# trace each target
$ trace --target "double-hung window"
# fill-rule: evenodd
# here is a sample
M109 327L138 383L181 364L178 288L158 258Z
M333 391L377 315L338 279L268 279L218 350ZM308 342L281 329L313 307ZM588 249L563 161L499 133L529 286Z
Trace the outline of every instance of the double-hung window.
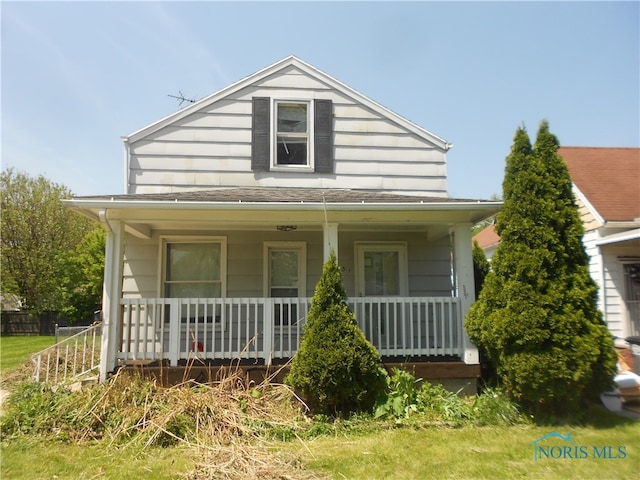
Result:
M333 112L333 102L328 99L295 99L289 100L264 97L253 97L252 105L251 169L256 172L276 171L330 173L334 173Z
M309 130L308 103L281 102L276 102L276 141L275 166L309 166Z
M225 296L226 256L226 239L221 237L190 239L166 238L163 242L164 269L163 278L163 295L168 298L219 298Z

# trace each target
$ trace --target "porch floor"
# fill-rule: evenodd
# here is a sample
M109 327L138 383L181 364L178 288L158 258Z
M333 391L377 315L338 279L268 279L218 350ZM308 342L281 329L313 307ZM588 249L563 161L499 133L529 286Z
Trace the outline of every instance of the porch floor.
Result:
M171 367L167 361L150 363L130 364L120 367L119 371L129 374L138 374L147 379L157 381L160 385L168 387L191 381L204 384L218 381L232 373L238 373L241 378L245 378L247 383L251 382L260 383L268 378L271 383L283 383L284 377L289 373L289 364L273 365L255 364L251 362L237 362L221 364L204 364L200 362ZM413 373L416 378L421 378L433 384L441 384L449 390L467 395L473 395L477 393L477 382L480 375L480 365L468 365L459 360L399 362L391 360L383 360L383 366L390 373L395 366Z

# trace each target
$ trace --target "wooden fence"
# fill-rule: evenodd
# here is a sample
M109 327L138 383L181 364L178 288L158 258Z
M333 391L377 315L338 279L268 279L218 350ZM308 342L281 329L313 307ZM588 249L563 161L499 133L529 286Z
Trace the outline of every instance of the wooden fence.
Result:
M23 335L55 335L55 324L61 321L56 312L46 312L38 314L30 312L18 311L2 311L0 321L1 328L0 333L2 336Z

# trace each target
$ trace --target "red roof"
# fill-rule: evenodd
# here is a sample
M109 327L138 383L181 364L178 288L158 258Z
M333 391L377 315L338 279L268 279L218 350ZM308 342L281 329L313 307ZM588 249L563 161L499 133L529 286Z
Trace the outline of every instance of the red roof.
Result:
M494 245L497 245L501 240L495 230L495 225L489 225L484 229L473 237L473 240L477 242L480 248L485 249Z
M566 162L572 181L578 188L605 221L632 221L640 217L640 148L576 147L561 147L558 152Z

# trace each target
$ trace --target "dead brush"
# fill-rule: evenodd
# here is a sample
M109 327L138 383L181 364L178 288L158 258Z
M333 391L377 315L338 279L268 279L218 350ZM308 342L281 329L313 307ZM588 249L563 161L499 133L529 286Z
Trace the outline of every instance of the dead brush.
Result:
M305 468L298 458L279 452L275 452L266 445L242 442L237 440L229 444L206 448L198 447L198 457L203 459L184 477L190 480L216 480L220 479L229 480L261 479L296 480L321 480L329 477L321 476Z
M110 447L136 449L141 453L150 448L181 445L195 452L200 460L188 477L195 480L257 478L308 479L320 478L303 469L296 457L287 457L275 450L273 439L300 439L310 423L304 414L309 410L288 386L271 383L272 376L258 384L251 382L240 368L228 368L216 382L202 384L191 381L165 388L136 374L117 373L105 382L73 392L65 387L53 389L43 384L26 383L22 393L17 395L7 422L11 429L2 433L50 435L55 438L72 442L103 441ZM22 408L28 405L20 402L29 402L38 408Z
M164 446L181 441L197 444L227 444L237 437L253 438L267 436L277 436L274 431L287 430L290 438L295 436L297 421L302 418L306 407L287 386L265 382L255 385L245 379L240 369L228 371L219 381L209 384L201 384L191 381L167 388L159 387L155 382L144 380L135 375L116 374L90 403L92 407L83 415L92 417L112 442L120 442L126 439L130 443L140 443L146 446Z

